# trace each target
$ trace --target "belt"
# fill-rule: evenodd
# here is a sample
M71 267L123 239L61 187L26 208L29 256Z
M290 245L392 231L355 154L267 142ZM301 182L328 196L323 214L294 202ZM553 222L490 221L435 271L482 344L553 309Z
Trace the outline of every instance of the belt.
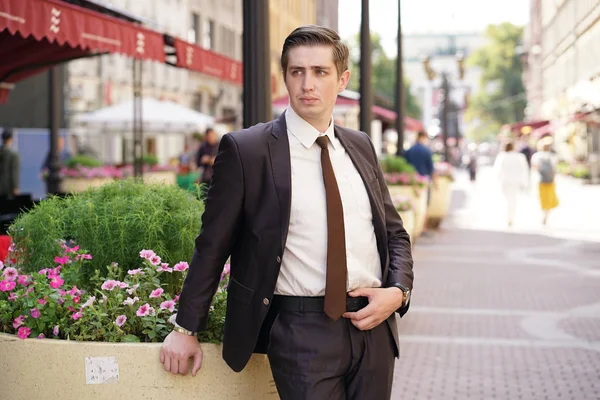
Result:
M324 297L311 297L289 296L275 295L273 298L273 306L282 311L302 312L324 312ZM367 306L369 302L367 297L354 297L346 296L346 312L356 312Z

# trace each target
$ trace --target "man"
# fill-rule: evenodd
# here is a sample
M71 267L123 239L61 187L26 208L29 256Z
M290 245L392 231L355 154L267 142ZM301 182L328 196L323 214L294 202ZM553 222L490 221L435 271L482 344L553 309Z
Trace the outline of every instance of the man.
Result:
M235 372L244 368L253 351L267 353L279 395L283 399L386 399L390 397L395 356L399 354L395 312L405 313L408 309L413 279L410 241L390 197L372 144L365 133L333 126L332 116L337 94L345 89L349 81L348 50L335 31L317 26L302 26L291 33L284 43L281 60L284 81L290 97L290 106L277 120L223 136L214 166L214 174L207 197L202 227L181 296L174 331L165 338L160 357L166 371L186 374L189 358L194 357L193 375L199 370L203 357L194 333L206 326L210 304L226 259L231 253L231 271L223 346L223 357Z
M416 170L419 175L429 177L429 183L427 189L427 201L429 205L431 189L431 185L435 185L434 167L433 160L433 156L432 152L427 145L428 143L428 137L427 133L423 131L419 131L417 135L417 141L410 149L405 152L405 158ZM425 217L424 230L427 226L427 217ZM425 231L421 234L427 237L427 232Z
M59 156L60 166L65 166L66 162L72 157L71 153L67 150L65 150L65 139L62 135L57 138L57 152ZM50 151L49 149L47 155L41 168L42 171L49 170L50 166Z
M216 132L211 128L207 128L204 139L200 146L196 156L196 166L203 168L202 177L201 175L200 183L209 184L213 175L213 166L218 148L217 137Z
M18 189L20 173L20 161L19 154L13 150L11 148L13 141L13 134L12 129L5 128L2 133L2 145L0 148L0 198L12 197L19 193Z

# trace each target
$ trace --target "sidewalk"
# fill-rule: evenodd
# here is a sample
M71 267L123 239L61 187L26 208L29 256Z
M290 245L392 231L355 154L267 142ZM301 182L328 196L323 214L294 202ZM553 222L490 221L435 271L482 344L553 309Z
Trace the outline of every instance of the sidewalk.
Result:
M415 249L415 285L410 312L399 322L401 340L401 357L396 366L393 399L411 400L514 399L600 399L600 223L596 222L600 215L590 215L600 201L598 187L583 187L571 181L559 181L561 205L547 227L540 226L535 197L525 200L518 222L510 229L506 226L501 198L495 193L489 180L482 179L473 186L462 176L456 183L453 200L454 214L432 238L420 239ZM490 171L484 169L479 177L484 178Z

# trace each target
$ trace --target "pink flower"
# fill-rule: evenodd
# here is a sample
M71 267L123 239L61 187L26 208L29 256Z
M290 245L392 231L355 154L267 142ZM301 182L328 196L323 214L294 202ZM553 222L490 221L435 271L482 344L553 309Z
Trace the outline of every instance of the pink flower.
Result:
M180 262L173 266L173 268L174 270L180 272L186 271L189 267L188 263L186 262Z
M44 305L48 302L47 301L46 299L39 299L37 300L38 304L43 305Z
M31 329L27 327L20 327L18 330L18 337L22 339L26 339L30 335L31 331Z
M125 315L122 315L118 316L115 322L118 327L120 327L126 322L127 318Z
M50 287L54 289L57 289L64 284L64 280L62 279L58 276L55 276L51 278L50 283Z
M115 287L118 287L118 283L120 282L113 280L107 280L102 284L101 289L106 290L112 291Z
M147 303L141 306L140 306L136 313L137 316L146 316L149 314L151 306Z
M154 255L147 260L149 260L151 264L156 265L154 266L161 264L161 259L158 255Z
M17 294L15 292L11 292L13 293L10 293L8 300L11 301L16 301L18 298Z
M161 296L163 294L164 290L165 289L159 288L158 288L151 292L151 293L149 297L152 298L157 298Z
M171 312L173 312L175 308L175 301L171 300L169 300L162 302L160 305L160 309L164 310L166 309L170 311Z
M137 268L139 269L129 270L128 269L128 274L131 275L138 275L136 274L144 275L144 273L141 268Z
M60 289L59 292L59 293L61 296L65 296L68 292L64 290Z
M168 263L163 263L155 270L158 272L172 272L173 270L173 268L170 268Z
M129 287L128 283L124 282L118 282L118 286L120 289L124 289Z
M55 257L54 262L60 265L63 265L69 262L70 261L68 256L58 257L59 256Z
M8 267L4 270L3 274L6 280L11 281L13 281L17 279L18 273L16 269L12 267Z
M30 310L31 317L35 319L39 318L41 315L40 311L36 308L34 308Z
M17 279L17 282L22 285L25 286L29 286L27 285L31 284L31 276L29 275L19 275Z
M0 291L5 292L6 292L10 291L14 289L16 285L16 282L13 281L3 280L1 281L0 282Z
M58 336L59 334L59 326L57 325L53 327L53 334L54 336Z
M82 313L81 312L77 312L73 314L72 317L73 320L77 320L82 317Z
M34 287L31 287L27 289L25 293L25 296L28 296L30 293L34 291Z
M79 245L76 246L72 248L69 248L65 246L65 253L74 253L78 251L80 247Z
M125 305L131 306L132 305L140 299L137 297L131 298L129 297L125 300L124 300L122 304Z
M40 339L44 339L45 337L44 333L40 333L37 338Z
M179 294L175 296L174 301L177 302L179 300L180 296Z
M4 267L4 264L1 260L0 262L0 269L1 271Z
M141 251L140 252L140 257L145 259L149 259L154 256L156 255L154 251L150 250L143 250Z
M79 289L75 286L73 286L71 290L68 292L71 296L75 296L79 294Z
M76 296L74 297L73 298L73 303L75 304L79 304L80 302L80 296Z
M20 315L20 316L14 319L13 324L13 328L16 329L22 325L23 325L24 322L26 317L25 315Z
M230 274L230 264L225 264L223 272L225 274Z
M46 274L50 271L52 271L52 269L46 268L41 270L38 273L38 274L43 275L48 275Z
M86 307L91 307L95 301L96 297L94 296L90 296L87 301L81 306L81 310L82 309Z
M126 290L129 295L132 295L139 286L139 284L135 284L134 286L129 289Z
M154 308L153 307L149 307L148 311L149 315L153 316L156 313Z
M85 260L89 260L93 259L92 255L88 254L81 254L76 256L76 261L79 261L85 259Z

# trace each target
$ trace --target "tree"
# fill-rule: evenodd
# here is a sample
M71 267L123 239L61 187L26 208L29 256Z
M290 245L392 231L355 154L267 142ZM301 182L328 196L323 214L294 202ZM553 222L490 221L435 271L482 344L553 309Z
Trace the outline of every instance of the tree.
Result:
M468 133L477 138L484 136L495 135L500 126L523 120L526 103L525 90L522 81L523 66L517 50L521 43L524 28L506 22L499 25L489 25L486 30L485 35L489 43L475 51L467 60L467 65L480 67L482 72L480 89L470 100L466 115L467 120L479 122L477 128Z
M386 107L393 107L394 103L396 82L396 59L387 56L381 44L380 36L376 34L371 34L372 66L372 81L373 91L378 105ZM350 50L350 69L352 78L348 88L351 90L359 91L360 87L360 34L357 34L352 43L349 43ZM406 114L417 119L421 119L421 109L415 97L410 91L410 81L404 76L404 85Z

